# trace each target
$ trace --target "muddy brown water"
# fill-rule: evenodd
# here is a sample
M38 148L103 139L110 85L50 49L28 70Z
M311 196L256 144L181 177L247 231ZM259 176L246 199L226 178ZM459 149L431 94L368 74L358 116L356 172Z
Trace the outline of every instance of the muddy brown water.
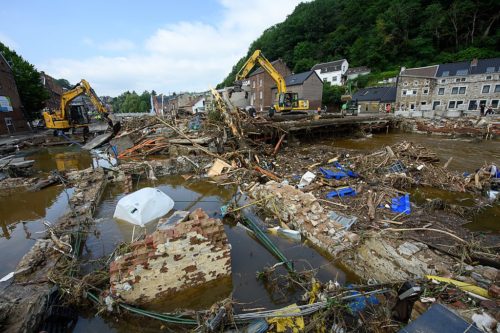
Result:
M68 210L67 197L62 186L53 186L38 192L30 192L17 190L0 192L0 247L0 277L12 271L22 256L29 250L43 228L43 220L55 221ZM207 304L222 294L231 292L241 308L278 307L289 304L302 293L294 290L283 294L270 293L255 277L255 273L265 266L271 266L278 261L243 229L226 222L225 229L232 247L233 277L222 284L222 288L203 294ZM477 142L467 139L451 139L447 137L400 133L374 134L372 138L360 139L322 139L321 142L350 151L368 151L405 140L424 145L434 150L444 163L450 156L454 157L449 167L454 170L472 172L486 162L500 162L500 141ZM223 189L205 181L195 181L185 182L181 177L169 177L154 183L176 201L175 209L192 209L200 207L212 214L217 214L222 203L228 202L235 189L228 187ZM85 254L86 258L97 258L109 254L117 243L131 238L132 227L112 221L112 216L115 204L124 194L119 186L111 186L106 191L103 201L98 208L96 216L99 235L89 237ZM83 169L92 165L93 157L87 152L81 152L78 147L55 147L22 152L27 158L35 159L35 166L41 177L52 170ZM341 283L353 278L332 264L329 259L304 243L297 243L274 236L270 236L287 256L296 261L297 268L320 267L318 274L319 280L338 279ZM97 317L93 313L80 317L74 332L115 332L140 332L157 331L161 324L150 320L131 318L119 321ZM500 205L495 205L476 216L468 226L472 230L500 233ZM430 189L418 189L414 200L438 197L455 204L473 205L472 199L465 195ZM194 295L176 301L178 305L203 306L203 302ZM139 182L138 187L153 185L146 182ZM165 309L171 308L173 304L164 304Z
M171 311L177 308L205 309L215 302L232 294L233 298L237 303L236 310L255 308L275 308L286 306L299 300L304 291L299 289L287 290L275 290L256 279L256 273L277 263L279 261L244 229L232 222L224 220L224 227L231 246L232 268L232 277L189 292L189 293L175 299L165 300L154 305L154 310ZM234 186L221 187L207 180L196 180L186 181L180 176L163 177L157 182L143 181L139 182L134 190L147 186L154 186L162 190L175 201L174 210L191 210L202 207L210 216L220 217L220 207L232 198L236 190ZM120 241L130 241L133 231L133 226L124 222L112 220L112 216L117 202L124 194L121 186L109 186L104 194L104 198L96 212L98 234L87 239L86 250L83 255L83 259L94 259L109 255ZM272 240L294 264L298 271L317 269L317 278L322 281L335 280L342 284L355 278L351 275L347 274L332 263L333 259L323 255L303 242L298 242L277 236L269 235ZM100 330L122 332L134 332L135 318L123 319L120 325L108 319L89 317L81 317L75 330L77 332ZM139 328L153 331L159 327L158 322L150 322L151 326ZM154 230L156 223L152 222L145 227L147 232ZM283 276L287 273L282 267L275 271ZM91 266L83 269L92 270ZM139 232L137 227L135 233Z
M328 139L322 140L322 143L330 144L337 148L342 148L349 150L365 152L375 150L387 145L395 144L404 140L423 145L435 152L443 165L451 156L453 159L447 168L463 173L466 172L472 173L486 163L494 163L500 167L500 141L496 140L490 141L479 141L468 138L460 138L456 139L444 136L428 135L392 132L388 134L373 134L372 138L352 139L347 138L335 139ZM497 203L475 215L471 223L464 225L471 230L476 231L492 232L496 234L500 234L500 205L497 200ZM475 205L470 195L429 188L419 188L417 195L421 198L439 198L449 203L458 205L469 206Z

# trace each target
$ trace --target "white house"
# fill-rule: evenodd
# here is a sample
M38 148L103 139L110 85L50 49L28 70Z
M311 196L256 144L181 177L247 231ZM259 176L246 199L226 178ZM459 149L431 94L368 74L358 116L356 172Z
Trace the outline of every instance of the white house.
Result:
M193 104L192 110L193 114L200 113L206 112L205 111L205 97L201 97L197 102Z
M342 85L344 80L343 81L343 77L347 71L349 66L347 59L343 59L330 62L317 64L311 68L313 69L324 82L329 82L333 85Z

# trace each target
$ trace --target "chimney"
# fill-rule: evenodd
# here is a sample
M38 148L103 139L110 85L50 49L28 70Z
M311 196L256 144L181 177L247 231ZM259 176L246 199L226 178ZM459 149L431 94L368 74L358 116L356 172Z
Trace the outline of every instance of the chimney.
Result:
M478 62L478 60L479 59L475 58L471 61L471 68L473 66L477 66Z

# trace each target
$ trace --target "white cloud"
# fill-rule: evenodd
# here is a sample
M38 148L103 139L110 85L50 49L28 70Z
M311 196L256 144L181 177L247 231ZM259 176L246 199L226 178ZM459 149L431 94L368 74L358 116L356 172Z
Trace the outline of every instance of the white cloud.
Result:
M64 58L52 59L42 66L45 71L58 78L65 78L72 82L77 82L82 78L87 79L101 95L117 95L127 90L135 90L139 92L153 89L158 92L189 91L207 90L209 86L214 86L226 76L239 58L245 55L251 42L270 26L282 21L291 13L300 0L254 0L251 5L241 1L220 0L223 10L222 20L215 24L207 24L195 20L179 22L159 28L143 42L143 46L137 47L130 40L118 38L113 41L98 43L89 37L82 40L84 44L104 51L114 51L122 56L97 56L84 59L74 59Z
M0 31L0 42L1 42L12 50L15 50L19 48L19 44L17 43L11 38L6 34Z

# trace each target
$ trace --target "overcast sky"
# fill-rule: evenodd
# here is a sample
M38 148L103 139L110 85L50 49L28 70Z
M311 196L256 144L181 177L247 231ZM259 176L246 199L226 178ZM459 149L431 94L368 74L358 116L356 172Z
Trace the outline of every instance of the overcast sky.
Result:
M89 0L82 2L55 0L48 1L26 0L4 1L0 9L0 41L16 51L39 69L56 78L66 78L73 84L84 78L88 80L99 95L115 96L127 90L140 92L147 90L168 93L176 91L202 91L222 81L239 58L245 55L251 42L267 28L285 19L301 0L185 0L175 1Z

